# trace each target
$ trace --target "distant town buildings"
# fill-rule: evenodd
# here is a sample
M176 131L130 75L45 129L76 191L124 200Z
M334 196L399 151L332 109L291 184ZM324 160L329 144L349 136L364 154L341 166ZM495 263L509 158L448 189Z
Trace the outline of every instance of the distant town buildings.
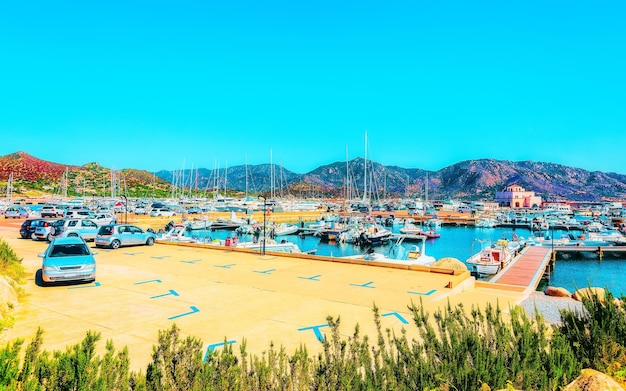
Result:
M516 184L508 185L503 191L496 192L495 201L500 207L521 208L529 208L541 206L542 202L541 197L535 195L534 191L527 191L522 187Z

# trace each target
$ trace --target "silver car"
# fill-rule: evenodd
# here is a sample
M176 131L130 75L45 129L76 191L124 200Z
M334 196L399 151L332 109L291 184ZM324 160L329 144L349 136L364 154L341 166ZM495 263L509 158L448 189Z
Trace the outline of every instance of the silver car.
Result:
M96 223L88 219L64 219L62 220L58 220L53 223L50 234L50 238L57 237L80 237L86 240L93 240L97 234L99 228Z
M115 224L101 226L94 240L97 247L108 247L116 249L122 246L142 245L146 245L150 246L154 244L156 239L156 234L150 231L146 231L136 226L125 224Z
M37 255L43 259L41 273L43 285L54 282L79 281L93 282L96 277L96 262L94 256L95 252L92 252L83 239L76 237L69 237L65 238L56 238L51 242L45 252Z

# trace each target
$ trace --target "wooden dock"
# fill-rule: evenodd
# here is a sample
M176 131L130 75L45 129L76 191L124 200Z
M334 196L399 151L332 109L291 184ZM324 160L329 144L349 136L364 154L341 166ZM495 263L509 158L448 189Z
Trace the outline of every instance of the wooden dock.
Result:
M538 246L532 246L524 249L521 254L517 257L491 280L486 284L495 285L494 288L500 288L521 291L530 290L534 291L539 284L546 268L550 264L552 250L550 247Z

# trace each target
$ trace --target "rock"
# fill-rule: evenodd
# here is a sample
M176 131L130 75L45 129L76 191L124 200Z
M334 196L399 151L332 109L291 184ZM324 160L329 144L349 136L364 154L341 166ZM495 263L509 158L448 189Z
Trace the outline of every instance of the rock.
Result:
M575 300L582 301L583 298L590 298L594 296L598 298L602 304L604 303L605 295L605 291L603 288L599 288L585 288L579 289L571 295Z
M556 297L570 297L572 296L570 292L566 289L561 287L555 287L549 286L545 288L544 293L546 295Z
M467 269L466 264L455 258L451 257L445 257L447 258L442 258L428 266L434 267L453 270L457 270L466 271Z
M563 388L563 391L624 391L624 388L612 378L605 374L592 369L583 369L579 377Z
M18 296L15 290L11 284L6 278L7 277L0 276L0 319L5 317L11 308L15 308L18 303Z

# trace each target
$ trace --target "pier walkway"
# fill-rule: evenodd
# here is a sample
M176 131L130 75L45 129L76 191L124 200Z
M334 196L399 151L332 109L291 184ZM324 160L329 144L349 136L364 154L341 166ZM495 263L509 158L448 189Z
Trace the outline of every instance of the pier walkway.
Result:
M498 274L486 284L491 285L495 288L500 288L518 291L534 291L537 287L550 260L551 248L542 246L532 246L527 248Z

